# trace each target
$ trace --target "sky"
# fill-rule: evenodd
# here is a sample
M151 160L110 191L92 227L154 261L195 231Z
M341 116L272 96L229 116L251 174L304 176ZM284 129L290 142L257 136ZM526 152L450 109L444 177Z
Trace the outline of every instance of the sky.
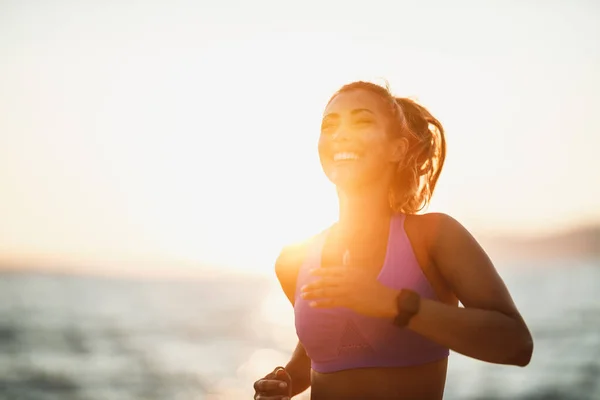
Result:
M594 116L600 105L600 5L593 1L366 1L118 1L2 1L0 8L0 258L48 260L118 268L126 260L146 260L146 267L153 261L167 259L269 272L281 246L314 234L332 223L337 215L336 192L321 171L316 150L321 114L330 95L343 84L356 80L389 81L394 94L418 98L446 127L448 158L429 211L448 212L473 232L538 235L600 221L599 173L600 123Z

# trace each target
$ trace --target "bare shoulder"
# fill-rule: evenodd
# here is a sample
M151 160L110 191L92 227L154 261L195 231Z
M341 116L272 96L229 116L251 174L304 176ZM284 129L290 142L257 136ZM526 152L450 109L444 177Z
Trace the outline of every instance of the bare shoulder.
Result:
M409 216L410 222L414 227L416 232L427 247L429 251L433 251L440 246L445 244L448 245L455 241L460 241L464 240L475 241L475 240L468 230L457 220L448 214L436 212Z
M278 277L283 276L299 268L303 263L312 244L318 235L315 235L302 241L286 245L281 250L277 258L275 265L275 270Z
M277 257L275 264L275 273L283 290L291 303L293 304L296 284L298 273L315 241L323 232L321 232L302 241L284 246Z
M464 306L498 311L507 315L519 315L515 305L507 288L489 256L469 231L455 219L445 214L436 213L422 215L418 218L428 239L429 253L437 270L442 275L452 291Z
M446 233L453 229L448 227L459 223L448 215L441 213L427 213L425 214L414 214L406 215L406 220L404 225L405 231L411 243L414 253L423 272L434 289L439 299L449 304L457 304L458 301L453 290L451 283L444 274L443 268L438 261L439 255L437 251L438 245L446 240L443 237L453 236Z
M407 216L415 221L424 228L432 229L444 225L451 223L459 223L453 217L447 214L439 212L431 212L433 213L415 214Z

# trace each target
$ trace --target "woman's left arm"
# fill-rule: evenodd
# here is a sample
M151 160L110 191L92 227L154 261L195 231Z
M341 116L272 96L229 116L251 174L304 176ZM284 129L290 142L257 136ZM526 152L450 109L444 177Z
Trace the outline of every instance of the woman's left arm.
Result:
M464 307L458 307L427 299L421 299L419 312L410 320L408 328L452 350L467 356L492 363L526 366L532 357L533 343L530 331L516 307L507 288L486 253L473 237L459 222L445 214L428 214L423 218L428 234L427 244L430 256L434 264Z

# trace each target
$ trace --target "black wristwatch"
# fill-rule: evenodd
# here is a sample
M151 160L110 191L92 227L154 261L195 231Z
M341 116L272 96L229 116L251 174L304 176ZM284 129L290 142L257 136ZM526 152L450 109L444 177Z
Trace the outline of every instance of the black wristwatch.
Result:
M394 319L393 324L399 327L406 327L413 316L418 313L420 306L420 295L412 290L406 289L402 289L396 298L397 311L397 315Z

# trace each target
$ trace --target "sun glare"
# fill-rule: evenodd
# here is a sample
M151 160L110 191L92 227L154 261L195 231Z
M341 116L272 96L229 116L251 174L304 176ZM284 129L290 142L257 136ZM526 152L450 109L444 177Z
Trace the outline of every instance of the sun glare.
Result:
M131 100L137 98L140 84L130 83L121 87L120 95L103 103L105 115L103 129L110 132L118 132L120 127L132 125L137 119L142 120L146 109L160 109L160 123L144 123L143 136L133 135L124 140L116 135L103 138L104 152L111 155L110 160L120 185L127 193L128 215L151 239L155 251L207 266L215 266L260 273L272 271L274 261L283 246L306 239L330 224L337 214L335 192L322 173L318 160L316 145L320 115L318 106L324 101L314 94L297 95L294 100L278 106L269 94L259 95L255 102L269 104L269 122L265 124L263 115L245 113L243 108L232 117L230 108L199 116L190 110L182 111L166 102L148 103L124 113L119 111ZM178 77L173 83L159 86L163 92L156 95L158 99L178 98L178 103L195 110L193 93L178 88L174 96L172 87L184 86L185 77ZM207 85L204 90L214 94L215 101L220 101L220 87ZM304 121L295 122L300 115ZM240 90L247 93L251 88Z
M321 112L331 94L342 85L355 80L388 81L394 94L418 98L445 126L449 153L429 211L447 212L474 227L506 232L544 229L597 217L597 191L584 196L571 195L581 187L591 190L589 172L597 169L584 122L591 100L570 88L587 87L588 75L568 73L562 81L540 72L536 63L524 64L518 75L505 62L500 48L497 60L467 56L460 48L420 46L398 44L395 33L374 41L337 33L286 30L278 34L240 24L239 31L228 29L208 34L215 26L197 23L194 13L172 14L160 30L132 9L107 30L101 14L45 24L13 24L27 38L11 58L3 103L7 114L0 131L7 132L1 143L2 224L5 253L104 254L108 260L115 254L180 259L206 266L221 266L248 272L269 273L282 246L308 238L333 223L338 211L334 190L320 169L316 149ZM538 96L547 91L549 81L555 82L557 96ZM186 21L181 30L169 28L178 17ZM552 72L560 77L567 69ZM579 118L558 118L568 114Z

